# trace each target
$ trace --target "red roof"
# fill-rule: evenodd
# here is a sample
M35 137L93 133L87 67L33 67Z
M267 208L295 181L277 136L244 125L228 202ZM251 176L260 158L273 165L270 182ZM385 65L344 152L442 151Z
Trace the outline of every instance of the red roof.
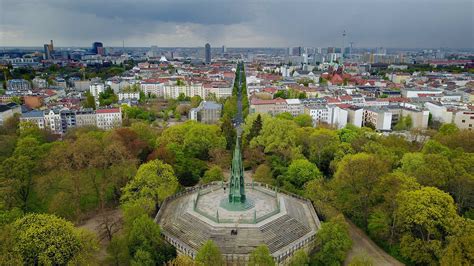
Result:
M351 104L336 104L338 107L344 109L344 108L348 108L352 106Z
M96 110L96 113L118 113L120 112L120 108L109 108L107 109L100 109Z
M251 101L251 104L256 105L274 104L280 104L285 103L286 105L286 100L281 98L279 98L268 100L263 100L255 98L254 97Z
M340 95L340 100L347 101L352 101L353 98L351 96L347 95L342 95L341 97Z
M332 77L331 82L333 84L339 84L343 83L343 80L341 76L337 74L336 74Z
M341 103L339 102L341 101L336 98L328 97L324 97L327 101L327 103Z

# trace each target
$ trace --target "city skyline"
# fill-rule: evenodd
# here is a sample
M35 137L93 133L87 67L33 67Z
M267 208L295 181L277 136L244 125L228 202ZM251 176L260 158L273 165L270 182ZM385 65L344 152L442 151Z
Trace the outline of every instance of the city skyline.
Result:
M216 47L223 44L229 47L275 47L304 46L313 47L342 46L342 31L347 31L346 46L351 40L357 47L428 48L474 48L472 5L471 1L457 0L448 2L442 1L374 1L370 0L354 3L347 1L340 1L328 3L320 1L296 1L290 3L281 1L263 1L257 2L245 1L237 3L229 1L163 1L159 3L143 0L137 2L123 1L103 1L99 3L92 1L22 1L0 0L0 46L40 46L51 39L55 40L59 47L88 47L92 41L101 41L106 46L122 46L123 40L127 47L144 47L155 45L162 47L201 47L206 43L212 43Z

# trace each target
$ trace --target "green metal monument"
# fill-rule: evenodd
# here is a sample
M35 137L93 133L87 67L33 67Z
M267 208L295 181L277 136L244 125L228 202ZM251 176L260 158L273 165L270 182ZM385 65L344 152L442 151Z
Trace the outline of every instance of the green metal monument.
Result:
M234 151L231 169L231 176L229 184L229 204L236 204L245 203L246 201L245 188L245 184L243 170L242 157L240 149L240 145L239 141L240 137L239 135L236 140L236 145Z
M231 175L229 183L229 188L228 197L221 200L220 205L223 208L229 211L242 211L247 210L254 207L254 201L246 196L245 189L244 171L243 170L242 156L240 148L240 134L238 134L234 151L232 163L231 168Z

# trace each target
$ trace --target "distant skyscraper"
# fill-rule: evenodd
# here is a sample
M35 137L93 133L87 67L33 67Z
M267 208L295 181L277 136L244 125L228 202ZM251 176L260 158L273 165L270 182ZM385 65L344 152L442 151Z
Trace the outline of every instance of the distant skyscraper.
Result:
M92 46L92 53L97 54L98 54L99 50L99 48L102 48L103 46L104 45L100 42L94 42Z
M52 59L53 55L52 57L54 51L53 40L52 41L51 39L50 44L44 44L44 58L45 60L49 60Z
M210 64L211 62L211 47L209 43L206 43L205 48L205 62L206 64Z
M223 45L222 48L222 52L223 54L227 52L227 49L225 45Z

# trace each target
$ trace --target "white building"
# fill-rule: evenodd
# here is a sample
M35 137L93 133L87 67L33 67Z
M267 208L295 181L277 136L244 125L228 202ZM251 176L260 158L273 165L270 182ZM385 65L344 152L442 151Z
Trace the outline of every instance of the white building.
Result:
M286 99L287 105L287 112L288 112L294 116L296 116L304 113L304 105L302 104L300 99Z
M146 95L153 95L157 97L163 97L164 95L163 89L164 85L161 83L153 81L145 81L140 84L140 88L145 94Z
M45 128L45 124L44 113L43 111L33 110L32 111L25 113L24 112L20 118L20 121L25 122L29 122L33 124L38 126L38 128L43 129Z
M207 91L202 84L187 84L183 85L169 84L168 85L164 85L164 89L163 94L164 98L169 99L169 98L174 99L178 98L180 94L184 94L187 97L192 97L197 95L204 99L207 97Z
M97 124L96 124L98 128L106 130L114 128L122 125L122 117L121 108L110 108L106 109L100 109L96 110L96 120Z
M419 95L427 95L434 96L442 94L443 92L442 90L426 89L402 89L401 91L402 97L407 98L416 98L421 96Z
M61 133L62 131L61 117L60 114L59 110L49 110L44 113L45 128L49 129L52 132L57 133Z
M33 88L46 88L48 87L48 83L47 83L46 79L43 79L39 77L35 77L32 81Z
M465 129L472 130L474 127L474 110L462 110L455 112L454 121L454 125L455 123L457 127L461 129Z
M314 124L316 125L320 123L325 123L334 126L338 128L342 128L347 125L348 117L348 111L339 107L335 105L317 104L312 105L308 105L304 107L304 112L312 117Z
M436 121L438 121L442 123L449 123L453 122L453 112L449 111L447 107L442 105L443 104L428 102L424 104L426 105L425 106L429 111L432 115L432 119Z
M348 112L348 123L353 125L357 127L362 127L363 123L363 109L359 107L354 106L346 109Z
M7 120L12 117L16 114L21 114L21 106L15 103L9 103L7 104L1 104L0 107L0 126L2 126L6 120Z
M92 109L83 109L85 110L80 110L76 112L76 125L77 127L90 126L97 126L96 114L95 113Z
M104 92L105 90L105 85L102 83L94 83L89 86L90 91L91 95L95 97L93 98L98 98L100 93Z
M131 99L129 100L139 100L140 98L140 92L119 92L118 95L119 101Z
M364 109L363 124L365 126L372 125L374 126L376 130L383 131L389 131L391 130L392 118L392 113L389 111L385 109L381 108L366 108L368 109Z

